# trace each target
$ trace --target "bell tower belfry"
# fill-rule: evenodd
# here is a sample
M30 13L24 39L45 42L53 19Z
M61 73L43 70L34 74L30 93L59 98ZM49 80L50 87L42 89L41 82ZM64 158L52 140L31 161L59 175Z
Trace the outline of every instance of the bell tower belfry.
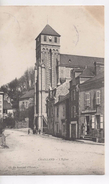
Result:
M36 98L36 104L37 126L39 130L40 128L43 133L44 125L44 120L45 122L47 117L46 110L46 99L48 95L48 92L50 87L53 88L57 86L58 77L57 64L59 62L60 58L60 36L52 27L47 24L40 34L37 36L36 41L36 61L37 71Z

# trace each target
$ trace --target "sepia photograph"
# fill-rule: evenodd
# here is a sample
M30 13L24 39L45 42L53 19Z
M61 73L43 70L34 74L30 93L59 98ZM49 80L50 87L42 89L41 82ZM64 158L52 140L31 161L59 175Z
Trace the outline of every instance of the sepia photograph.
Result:
M104 69L105 65L104 44L104 5L84 6L69 5L63 6L46 6L0 6L0 176L11 175L100 175L105 175L105 124L104 101Z

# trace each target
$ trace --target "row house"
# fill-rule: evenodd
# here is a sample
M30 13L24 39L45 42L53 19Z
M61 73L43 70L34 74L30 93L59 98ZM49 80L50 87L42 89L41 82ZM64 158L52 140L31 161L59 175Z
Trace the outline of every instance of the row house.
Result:
M80 110L79 123L79 136L84 138L85 137L89 137L93 140L104 142L104 72L102 72L88 81L81 85L80 86L80 94L79 101L80 105L79 112Z
M104 81L103 62L101 63L96 62L93 70L93 68L88 68L86 67L83 71L79 70L72 70L72 79L70 82L70 91L69 89L70 95L69 103L70 107L70 129L69 127L70 133L70 138L72 139L79 138L96 139L100 142L104 140L104 120L103 122L104 116Z
M19 100L19 110L22 111L23 111L29 108L29 107L34 105L34 89L31 89L31 90L24 92L26 93L22 95Z
M79 89L79 85L84 83L86 81L93 77L94 75L92 68L87 68L87 66L84 70L78 69L76 69L72 70L71 76L72 74L72 80L70 82L70 91L69 89L70 97L70 126L69 124L70 128L70 137L71 139L75 139L80 137L79 134L79 111L80 105L79 100L80 96Z
M55 105L55 122L54 133L55 135L60 137L69 138L69 93L65 96L59 96L59 100Z
M67 81L65 82L61 85L56 88L52 89L51 87L49 90L49 94L46 100L47 112L48 131L48 133L56 136L63 137L68 137L68 127L67 125L69 121L69 89L69 80L65 80Z

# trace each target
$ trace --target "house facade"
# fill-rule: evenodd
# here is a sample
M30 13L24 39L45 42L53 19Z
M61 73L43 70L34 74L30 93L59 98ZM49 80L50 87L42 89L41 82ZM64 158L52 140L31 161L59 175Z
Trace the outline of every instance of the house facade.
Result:
M94 70L90 69L92 68L87 68L82 71L78 70L72 71L72 75L73 77L71 81L70 82L70 101L69 99L70 105L70 137L71 139L80 138L94 140L99 139L97 140L101 142L104 141L104 91L104 81L103 62L101 63L94 63Z
M33 106L34 104L34 89L27 91L25 94L20 97L19 102L19 111L21 111L25 110L29 108L29 106Z
M79 128L79 136L84 138L86 135L86 137L89 136L92 140L96 140L102 142L104 142L104 125L105 127L104 120L104 74L103 72L81 85L80 86L80 107Z
M67 139L68 137L69 139L69 93L65 96L59 96L59 101L55 104L54 108L55 106L55 115L54 130L54 134L57 136L62 137Z

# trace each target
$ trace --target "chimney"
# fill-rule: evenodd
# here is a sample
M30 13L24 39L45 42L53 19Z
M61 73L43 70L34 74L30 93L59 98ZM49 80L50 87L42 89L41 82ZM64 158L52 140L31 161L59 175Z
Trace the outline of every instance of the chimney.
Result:
M102 62L94 62L95 70L95 75L97 75L102 72L104 71L104 63Z

